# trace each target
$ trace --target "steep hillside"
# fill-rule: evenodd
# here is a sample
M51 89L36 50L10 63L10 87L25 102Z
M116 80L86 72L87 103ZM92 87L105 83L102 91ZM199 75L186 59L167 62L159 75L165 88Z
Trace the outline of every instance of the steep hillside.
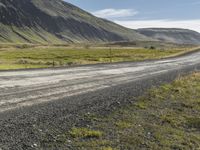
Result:
M43 43L52 43L75 42L83 42L87 41L92 42L124 41L145 40L149 39L145 36L140 34L133 30L128 29L106 20L98 18L82 10L77 7L65 2L61 0L0 0L0 42L20 42Z
M138 31L139 33L149 37L157 39L161 41L171 42L175 43L184 44L200 44L200 33L190 30L184 29L166 28L145 28L143 29L138 29Z

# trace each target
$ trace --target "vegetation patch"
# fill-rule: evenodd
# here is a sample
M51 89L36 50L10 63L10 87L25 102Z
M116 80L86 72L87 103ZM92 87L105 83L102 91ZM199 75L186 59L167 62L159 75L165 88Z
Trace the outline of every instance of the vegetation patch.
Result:
M86 128L74 128L70 131L70 135L74 138L100 138L103 134L101 131L93 130Z
M118 121L117 123L116 121L116 126L120 129L124 129L131 128L132 124L128 122L124 121Z
M191 128L195 128L199 130L200 132L200 118L198 117L194 118L196 117L188 119L188 126Z
M177 55L185 52L190 51L190 48L173 48L165 50L160 49L138 48L114 47L111 49L108 47L87 47L83 46L83 47L70 46L66 45L60 46L55 45L49 46L44 46L23 44L13 45L0 45L0 69L10 69L33 68L42 68L53 67L68 66L85 64L108 63L112 62L135 61L140 61L154 59L158 59L171 56Z

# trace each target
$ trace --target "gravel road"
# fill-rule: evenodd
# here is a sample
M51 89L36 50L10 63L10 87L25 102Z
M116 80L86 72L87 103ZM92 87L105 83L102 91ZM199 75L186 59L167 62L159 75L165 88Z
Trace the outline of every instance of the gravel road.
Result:
M13 71L4 71L0 72L0 150L17 149L36 149L41 143L42 135L34 131L36 126L41 130L54 127L59 128L60 131L64 131L72 126L81 122L80 114L91 112L98 112L105 113L112 109L116 109L117 107L126 103L130 102L132 97L136 97L142 94L144 91L152 86L157 86L164 82L168 82L174 79L180 74L187 73L196 69L199 69L200 59L200 52L196 52L185 56L160 60L140 62L134 62L107 64L91 65L69 68L45 69Z

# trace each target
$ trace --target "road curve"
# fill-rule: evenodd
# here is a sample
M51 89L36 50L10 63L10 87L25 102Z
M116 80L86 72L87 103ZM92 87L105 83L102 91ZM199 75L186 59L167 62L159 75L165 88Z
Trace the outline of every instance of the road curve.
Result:
M66 132L75 125L79 125L83 126L88 124L83 121L83 115L89 113L106 113L117 108L122 105L134 101L134 97L141 95L144 91L154 85L158 85L162 83L171 81L178 76L180 72L187 73L196 69L194 68L200 69L200 52L194 53L179 57L160 60L155 61L135 62L109 64L89 65L80 67L68 68L46 69L31 70L11 71L1 71L0 74L0 150L5 150L16 149L23 150L42 149L44 138L46 142L53 141L55 136L61 132ZM64 149L71 150L70 145L64 145ZM37 149L34 145L38 145Z
M149 76L167 72L176 69L200 63L200 51L189 55L176 58L154 61L150 61L134 63L135 62L101 65L96 65L77 67L72 68L52 69L36 70L10 71L0 72L0 113L10 110L16 109L22 107L30 106L50 101L54 101L68 97L102 89L134 81Z

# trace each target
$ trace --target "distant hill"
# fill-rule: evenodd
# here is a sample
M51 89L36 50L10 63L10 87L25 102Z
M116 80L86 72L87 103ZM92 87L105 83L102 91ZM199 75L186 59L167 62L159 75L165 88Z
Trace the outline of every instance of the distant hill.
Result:
M52 43L75 42L106 42L121 41L150 40L146 36L142 35L134 30L129 29L121 26L109 21L96 17L85 11L75 6L65 2L61 0L0 0L0 42L4 42L39 43Z
M161 41L176 43L181 44L200 44L200 33L191 30L185 29L167 28L145 28L141 29L138 29L138 31L139 33L152 38L157 39Z

